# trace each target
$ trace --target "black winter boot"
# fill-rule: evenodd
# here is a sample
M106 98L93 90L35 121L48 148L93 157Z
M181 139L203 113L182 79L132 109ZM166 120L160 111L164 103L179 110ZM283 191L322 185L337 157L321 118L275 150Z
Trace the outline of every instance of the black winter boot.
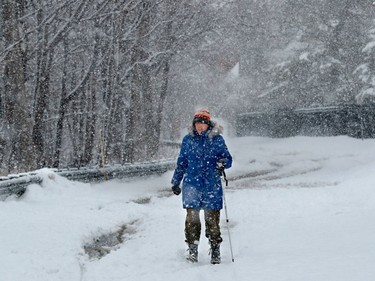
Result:
M220 250L220 244L215 244L211 243L211 251L210 249L211 255L211 264L219 264L221 263Z
M198 262L198 245L196 244L188 244L188 255L187 260L191 262Z

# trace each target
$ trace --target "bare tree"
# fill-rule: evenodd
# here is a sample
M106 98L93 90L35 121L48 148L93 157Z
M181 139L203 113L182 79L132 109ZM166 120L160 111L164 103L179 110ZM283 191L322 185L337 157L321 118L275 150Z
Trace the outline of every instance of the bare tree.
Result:
M60 43L73 27L76 22L82 17L87 6L89 0L82 0L77 3L68 19L63 22L58 19L57 14L62 11L56 11L53 17L48 21L42 21L45 22L42 31L42 40L39 47L40 52L38 59L38 73L36 89L36 100L35 107L33 133L32 133L34 145L36 149L36 153L37 167L41 167L46 166L47 162L44 155L45 151L44 138L43 133L45 124L44 123L44 115L48 105L47 104L51 89L50 90L51 71L52 63L54 58L56 46ZM70 14L70 7L66 2L67 13Z

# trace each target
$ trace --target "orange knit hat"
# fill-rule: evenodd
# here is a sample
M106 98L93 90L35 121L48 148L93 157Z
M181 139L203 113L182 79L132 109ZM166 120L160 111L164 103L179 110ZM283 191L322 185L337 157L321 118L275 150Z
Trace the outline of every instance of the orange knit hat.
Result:
M206 108L200 108L194 115L193 123L194 125L197 121L198 122L204 123L210 125L211 116L209 110Z

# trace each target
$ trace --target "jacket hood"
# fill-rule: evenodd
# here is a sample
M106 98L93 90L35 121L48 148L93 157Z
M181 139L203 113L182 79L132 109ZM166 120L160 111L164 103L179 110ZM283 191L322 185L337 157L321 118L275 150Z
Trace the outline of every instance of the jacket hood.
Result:
M208 129L208 136L209 138L213 138L214 136L223 134L223 127L216 122L211 120L210 122L211 124ZM193 136L197 135L197 133L193 124L192 124L189 129L189 134Z

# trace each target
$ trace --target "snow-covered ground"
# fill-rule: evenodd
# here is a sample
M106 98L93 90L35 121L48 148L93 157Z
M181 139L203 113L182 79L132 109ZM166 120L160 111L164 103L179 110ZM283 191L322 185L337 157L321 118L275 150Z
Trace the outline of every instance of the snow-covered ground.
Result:
M21 199L9 198L0 204L0 281L32 281L75 280L96 281L135 280L139 281L176 280L182 281L201 280L227 281L231 280L274 281L375 281L375 140L361 140L344 137L311 138L305 137L278 139L247 137L227 139L228 146L234 157L234 167L226 172L230 183L225 193L235 262L232 263L224 210L222 214L222 265L210 265L207 242L203 234L199 248L199 263L193 264L184 261L185 248L183 228L185 213L181 206L181 196L173 196L169 191L172 171L157 177L90 184L71 182L46 170L41 171L45 179L43 186L31 185ZM118 231L123 228L123 243L107 249L109 253L101 258L90 258L84 248L102 235Z

